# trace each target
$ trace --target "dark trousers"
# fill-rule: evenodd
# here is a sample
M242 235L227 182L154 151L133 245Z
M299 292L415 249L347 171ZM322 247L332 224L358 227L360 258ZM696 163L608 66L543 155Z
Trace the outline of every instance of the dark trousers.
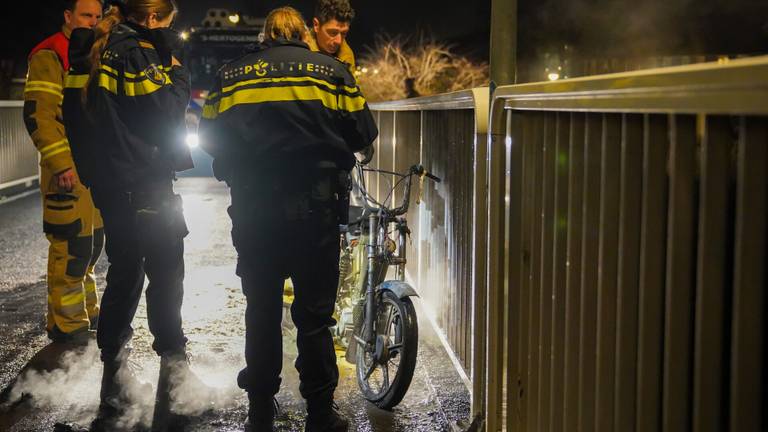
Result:
M113 360L130 340L133 330L131 326L143 289L145 274L149 280L147 291L147 313L150 330L154 337L153 349L159 354L183 351L187 340L183 333L181 322L181 309L183 294L184 265L183 256L183 239L187 232L181 211L180 198L174 195L170 182L157 190L144 194L94 190L94 198L103 215L106 240L105 248L109 263L106 288L101 303L101 312L98 326L97 341L104 361Z
M242 278L243 291L247 298L246 321L246 359L248 372L243 387L253 395L270 397L280 391L282 360L282 338L281 325L283 288L285 279L291 276L294 287L294 301L291 308L291 314L298 331L298 357L295 364L300 376L300 392L305 399L332 394L338 383L338 371L333 341L329 327L335 324L333 314L339 275L339 234L335 193L335 179L331 177L287 188L233 190L233 206L229 208L233 221L233 240L238 252L237 274ZM280 184L279 178L269 183Z

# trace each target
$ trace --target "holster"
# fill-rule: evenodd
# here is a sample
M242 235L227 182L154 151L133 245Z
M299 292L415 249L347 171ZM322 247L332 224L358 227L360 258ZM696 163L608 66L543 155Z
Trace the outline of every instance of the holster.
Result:
M181 196L176 194L144 192L132 192L129 196L130 204L136 215L136 222L137 230L141 244L145 247L154 249L182 239L189 233L183 214L183 205Z
M349 221L350 197L350 193L352 189L352 181L350 173L344 170L340 170L338 174L338 189L337 194L338 198L337 205L337 216L339 225L348 225Z

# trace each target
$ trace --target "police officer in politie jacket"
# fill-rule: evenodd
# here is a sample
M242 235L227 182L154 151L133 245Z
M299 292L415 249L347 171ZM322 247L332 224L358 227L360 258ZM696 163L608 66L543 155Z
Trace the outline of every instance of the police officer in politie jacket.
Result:
M124 365L132 332L131 324L143 289L145 274L149 281L147 292L147 312L150 330L154 336L153 349L162 357L157 401L173 393L169 387L169 375L176 373L189 374L185 349L187 340L182 329L181 314L184 272L183 239L188 233L182 212L180 196L174 194L172 183L176 172L193 167L191 156L184 142L185 112L190 96L188 72L173 55L174 44L180 37L168 29L178 12L174 0L128 0L124 3L115 2L92 32L85 30L74 33L70 49L72 66L65 85L64 118L78 165L103 215L107 238L106 251L110 264L102 303L97 339L104 365L99 413L91 430L112 430L124 407L130 406L125 378L117 379L117 372Z
M259 49L223 67L205 104L200 129L201 146L214 157L214 175L228 182L231 189L232 204L229 211L233 224L233 241L238 253L237 272L247 299L246 322L246 368L237 379L239 383L249 394L248 422L252 431L272 431L275 413L272 397L279 391L282 360L281 322L283 282L287 276L293 279L296 294L290 311L298 330L296 367L300 377L300 392L307 401L306 431L347 431L348 423L335 409L333 395L338 382L338 371L330 327L334 324L333 313L339 274L339 240L340 202L348 198L349 173L355 162L354 153L368 150L379 133L365 100L346 66L331 56L311 52L305 42L308 31L301 15L294 8L284 7L270 12L265 23L265 42Z
M81 27L89 28L95 26L103 13L101 0L62 0L65 22L62 31L48 38L35 47L29 57L29 68L24 94L24 121L30 135L40 154L40 188L44 200L43 213L43 229L50 243L47 275L48 295L47 332L53 342L86 343L98 323L99 310L94 269L104 243L104 238L101 217L92 200L91 193L79 180L79 173L75 166L72 150L65 134L61 116L64 80L69 65L68 50L70 35L73 29Z

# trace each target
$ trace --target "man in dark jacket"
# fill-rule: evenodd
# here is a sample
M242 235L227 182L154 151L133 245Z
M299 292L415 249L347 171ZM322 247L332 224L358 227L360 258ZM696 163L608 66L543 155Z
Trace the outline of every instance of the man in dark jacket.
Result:
M274 415L272 399L279 389L282 360L281 320L283 280L292 277L295 291L291 312L298 329L297 343L299 353L296 365L300 375L300 392L307 401L307 431L346 431L349 423L333 409L333 394L338 382L338 371L330 327L335 323L333 315L339 272L339 219L343 203L348 197L348 175L355 162L354 153L369 149L378 133L373 118L359 89L345 65L332 57L310 51L306 43L307 31L301 15L292 8L280 8L270 13L265 24L266 43L263 47L223 67L205 105L200 130L201 146L214 157L215 175L230 184L232 199L233 242L238 252L237 268L248 303L246 313L246 369L239 378L239 383L249 394L249 423L254 430L272 430Z

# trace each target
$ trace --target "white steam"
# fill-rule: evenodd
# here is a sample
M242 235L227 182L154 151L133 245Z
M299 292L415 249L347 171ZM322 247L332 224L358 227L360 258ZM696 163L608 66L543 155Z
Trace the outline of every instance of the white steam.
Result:
M19 376L9 395L8 405L12 405L25 397L34 408L41 410L53 410L66 413L67 418L58 419L63 422L87 425L94 419L98 411L103 365L95 341L84 347L63 352L50 370L37 370L33 364ZM236 384L236 378L239 368L229 365L223 366L221 356L205 355L196 358L188 370L192 373L172 373L170 386L171 410L174 414L193 417L214 410L233 408L239 405L243 392ZM118 373L118 381L121 386L120 402L121 416L117 421L118 428L150 427L153 419L160 360L155 356L142 358L140 363L130 356ZM43 349L49 349L52 356L56 356L55 344ZM40 352L39 357L46 358L48 353Z

